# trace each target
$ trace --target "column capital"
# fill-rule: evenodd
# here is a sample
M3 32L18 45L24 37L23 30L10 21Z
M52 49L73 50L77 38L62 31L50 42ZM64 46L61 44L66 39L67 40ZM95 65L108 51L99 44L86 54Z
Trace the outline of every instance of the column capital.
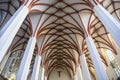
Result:
M22 5L24 5L29 8L30 11L32 11L32 8L37 5L35 4L39 2L39 0L22 0Z
M35 36L31 36L28 38L35 40L33 41L37 41L37 40Z

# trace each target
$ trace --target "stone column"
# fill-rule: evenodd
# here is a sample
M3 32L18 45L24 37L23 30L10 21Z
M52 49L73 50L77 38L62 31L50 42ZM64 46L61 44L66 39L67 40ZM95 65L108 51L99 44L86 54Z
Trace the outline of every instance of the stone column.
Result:
M80 61L82 69L83 75L84 80L91 80L91 79L88 67L85 56L85 54L82 54L80 57Z
M17 76L16 75L16 80L27 80L27 78L29 70L30 65L32 58L35 46L36 42L36 38L34 37L30 37L30 39L29 40L25 51L20 65Z
M46 75L44 80L47 80L47 76Z
M83 80L83 78L81 70L80 65L76 67L78 68L75 70L77 70L77 74L78 80Z
M41 80L42 72L42 66L40 66L39 72L39 76L38 80Z
M91 37L89 36L87 37L86 38L86 44L87 44L90 55L91 58L94 65L94 69L95 69L98 80L108 80L108 77L104 66L103 65L102 61L97 50L95 45Z
M78 80L77 74L74 75L74 80Z
M38 80L39 74L40 65L41 61L41 56L40 55L36 55L35 61L34 64L33 70L31 78L31 80Z
M45 75L44 77L45 71L43 66L42 68L41 79L39 80L44 80L44 79Z
M95 4L93 10L96 15L103 24L108 32L109 32L114 39L115 41L118 45L120 48L120 33L119 35L120 29L120 22L117 21L105 8L98 3L96 6Z
M1 53L0 58L0 62L1 62L6 53L12 42L15 36L23 22L26 17L28 13L29 12L28 7L27 7L23 5L15 12L15 13L5 25L0 32L0 46L1 44L0 49L0 55Z

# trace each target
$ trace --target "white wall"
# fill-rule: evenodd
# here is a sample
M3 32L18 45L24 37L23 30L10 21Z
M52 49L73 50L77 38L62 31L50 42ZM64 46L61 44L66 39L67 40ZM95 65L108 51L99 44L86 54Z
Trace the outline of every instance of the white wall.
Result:
M67 71L65 70L58 69L53 71L52 71L50 75L48 80L72 80L69 75ZM59 78L58 71L61 71L60 76Z

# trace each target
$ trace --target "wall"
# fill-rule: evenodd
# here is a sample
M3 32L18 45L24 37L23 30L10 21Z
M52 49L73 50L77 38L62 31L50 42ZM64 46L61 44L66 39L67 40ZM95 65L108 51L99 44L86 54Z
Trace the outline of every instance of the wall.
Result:
M53 71L52 71L48 79L49 80L72 80L69 75L67 71L66 70L58 69ZM60 78L59 75L58 71L62 71L60 73Z

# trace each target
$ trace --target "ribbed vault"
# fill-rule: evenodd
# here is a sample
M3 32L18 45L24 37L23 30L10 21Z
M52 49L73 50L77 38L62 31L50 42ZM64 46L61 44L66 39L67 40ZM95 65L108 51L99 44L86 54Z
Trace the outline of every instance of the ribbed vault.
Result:
M39 30L38 28L37 36L37 40L40 41L42 36L42 44L37 43L36 47L36 51L35 53L38 53L38 52L37 50L41 50L39 53L41 55L44 56L42 64L45 68L45 74L49 76L52 71L58 68L64 69L64 70L68 71L69 74L72 78L75 73L75 68L78 64L79 56L84 53L86 57L89 69L93 75L94 77L94 74L91 69L92 68L93 69L94 68L86 45L85 38L86 33L85 29L86 27L89 33L92 37L94 41L99 53L102 60L105 65L107 66L107 64L106 60L102 54L101 49L102 48L108 49L112 51L114 54L118 54L117 53L110 39L110 35L109 34L106 30L103 25L95 15L92 10L92 6L89 0L41 0L37 2L36 1L35 7L33 7L31 12L34 16L36 14L40 16L38 20ZM30 36L33 32L33 28L31 15L28 15L26 19L22 25L13 42L10 49L14 52L20 50L24 51L28 40ZM18 8L24 0L20 1L21 0L1 0L0 3L0 15L2 15L0 19L0 28L2 28L7 21L13 14ZM108 10L108 12L112 14L119 22L120 20L120 1L118 0L98 0L100 4ZM34 63L34 58L33 61ZM32 66L33 62L31 65Z

